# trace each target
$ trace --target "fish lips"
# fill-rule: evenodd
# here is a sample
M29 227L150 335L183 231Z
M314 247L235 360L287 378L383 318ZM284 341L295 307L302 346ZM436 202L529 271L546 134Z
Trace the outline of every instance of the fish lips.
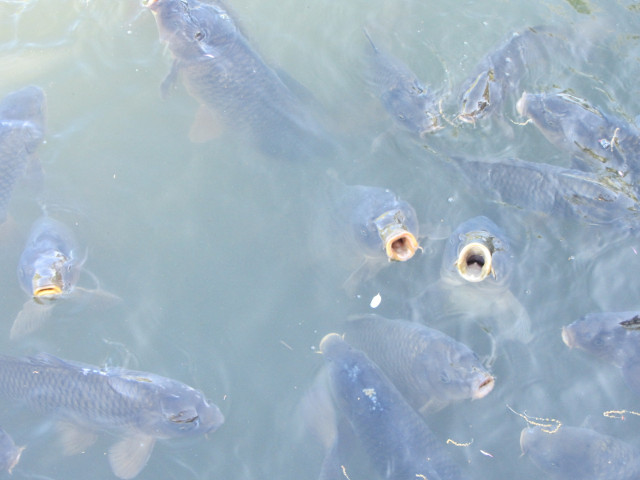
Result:
M562 329L561 336L563 341L569 348L573 348L576 346L575 341L575 336L573 332L568 326L564 326Z
M474 385L472 397L473 400L479 399L484 397L490 393L493 389L495 384L495 379L492 375L486 374L479 377L476 381Z

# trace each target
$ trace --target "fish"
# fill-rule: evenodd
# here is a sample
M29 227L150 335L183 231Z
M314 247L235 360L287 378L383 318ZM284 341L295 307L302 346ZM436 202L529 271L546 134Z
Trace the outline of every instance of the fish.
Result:
M636 311L627 311L623 312L599 312L586 314L576 321L562 328L562 340L568 347L583 350L605 362L621 369L624 380L631 390L640 396L640 330L629 328L625 323L630 321L633 323L640 313Z
M532 339L530 317L524 307L509 289L514 263L514 254L505 233L492 220L485 216L478 216L462 222L451 234L447 240L442 258L440 277L436 282L430 285L412 302L415 319L441 319L454 317L458 319L470 318L481 325L483 330L490 335L492 352L488 361L494 359L498 341L511 340L527 343Z
M373 467L384 478L399 480L422 478L433 480L451 480L468 478L445 450L444 444L438 440L421 417L406 401L402 395L378 366L361 351L354 348L338 334L332 333L323 337L319 346L327 368L330 388L337 410L346 417L367 454Z
M108 369L61 359L49 354L43 353L30 357L13 357L0 355L0 395L9 401L17 402L40 414L51 414L59 423L66 454L82 452L95 441L99 432L107 432L122 438L109 449L108 458L112 471L118 478L133 479L145 466L152 452L156 440L196 436L215 431L224 423L224 416L215 404L207 402L203 393L179 381L150 373L114 367Z
M46 98L43 90L36 86L28 86L8 94L0 102L0 224L6 222L9 204L15 185L36 161L35 152L44 139L46 116Z
M411 406L422 414L435 412L455 402L470 399L481 399L491 392L495 383L494 378L481 362L477 355L464 344L437 330L422 324L405 320L391 320L374 314L351 316L343 325L344 338L351 346L364 352L387 376Z
M545 93L530 93L524 92L517 103L517 110L520 115L530 119L547 140L560 149L581 159L589 169L597 171L602 170L609 171L624 177L630 174L630 182L635 183L640 171L640 130L621 118L610 115L591 105L585 100L565 92Z
M513 269L513 255L504 233L493 221L485 216L478 216L464 222L458 226L448 239L443 256L442 269L442 274L461 279L470 283L487 282L504 283L508 281Z
M486 194L487 198L497 203L554 217L559 215L574 218L591 225L611 225L621 230L636 231L638 227L638 198L633 188L618 176L604 173L587 172L538 162L530 162L516 158L502 158L484 159L471 157L451 156L450 159L457 168L460 175L472 189Z
M496 113L510 95L515 95L523 78L533 68L539 68L550 63L550 58L557 54L565 41L560 33L551 27L543 26L525 28L521 31L513 33L490 53L479 62L468 79L464 81L459 90L459 112L457 118L464 123L472 123Z
M35 221L19 260L17 268L17 274L20 285L29 298L14 321L10 333L10 338L14 339L33 332L41 327L49 318L57 300L72 298L78 299L82 296L94 297L88 300L94 301L98 299L103 300L106 305L120 299L116 296L98 288L89 290L77 287L77 285L85 258L79 258L79 248L73 232L63 223L45 215Z
M406 64L382 51L376 46L365 29L364 33L372 48L370 59L370 69L369 82L379 95L381 103L396 123L408 131L423 137L428 134L444 128L440 122L436 97L417 77Z
M290 88L287 83L289 77L281 75L267 65L245 37L228 11L219 1L207 3L196 0L147 0L146 7L154 14L161 41L166 43L174 58L172 69L163 85L163 92L167 92L180 76L190 95L202 105L196 117L220 123L244 141L249 140L268 156L293 160L305 160L332 151L333 142L297 92L300 87ZM210 136L208 131L197 132L195 124L190 136L196 141L207 141Z
M333 181L323 186L314 225L315 233L310 235L311 249L318 252L322 262L330 258L345 271L349 271L349 276L342 284L347 293L352 293L365 280L374 276L382 269L392 263L409 261L421 248L419 244L419 225L416 212L412 205L399 197L390 189L361 185L346 185L338 181Z
M0 428L0 471L6 471L11 474L13 469L19 463L22 453L26 447L22 446L18 447L15 443L13 439L4 429Z
M554 433L549 433L539 426L523 428L520 437L520 445L523 453L545 474L545 478L556 480L634 480L640 478L640 450L617 438L597 432L591 429L578 427L562 426Z

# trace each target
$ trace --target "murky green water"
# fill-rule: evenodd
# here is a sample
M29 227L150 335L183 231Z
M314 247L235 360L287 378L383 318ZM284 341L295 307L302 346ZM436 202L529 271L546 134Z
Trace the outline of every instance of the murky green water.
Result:
M8 341L9 326L25 299L16 281L15 266L28 229L41 212L26 188L16 190L10 212L17 225L1 255L0 295L6 335L0 335L0 349L9 354L30 354L41 351L92 364L116 363L178 379L204 391L224 412L227 423L207 439L159 443L139 479L164 478L294 479L318 477L322 448L303 436L292 413L323 360L314 351L323 335L337 329L347 313L369 311L369 300L380 291L383 301L377 312L392 318L408 317L407 300L438 278L444 237L462 221L480 214L489 216L509 234L517 261L511 289L530 313L535 337L530 345L505 347L495 365L496 389L486 398L449 407L428 421L443 441L472 442L467 448L450 445L452 455L477 478L538 479L540 474L520 452L518 441L524 422L505 407L579 426L588 418L596 428L636 443L637 420L601 420L603 410L638 409L638 400L625 387L618 370L564 347L559 328L590 311L638 309L638 240L562 218L547 218L489 202L468 190L438 153L459 152L483 156L507 155L568 166L571 160L545 141L533 126L517 127L513 102L505 105L507 121L456 130L450 128L420 143L395 128L366 86L363 76L366 26L381 47L406 62L423 81L446 94L468 76L478 61L512 31L540 24L580 27L589 17L607 29L588 64L562 65L525 88L570 88L597 105L632 118L640 112L640 43L636 33L640 12L636 3L612 2L423 1L395 0L329 2L236 0L228 3L248 38L269 64L280 68L302 83L325 110L344 154L316 165L280 162L221 136L206 144L192 144L187 137L197 104L181 86L163 101L158 88L171 67L169 53L161 46L153 16L134 1L0 1L0 96L28 84L40 85L47 92L49 125L46 144L39 149L47 187L43 195L51 213L74 227L89 256L86 265L105 289L121 297L122 303L108 310L86 306L66 309L41 331L19 342ZM392 265L360 288L356 299L346 295L339 284L348 272L313 248L324 227L315 223L319 183L326 172L346 182L388 187L413 204L424 227L423 252L406 264ZM62 457L54 428L45 420L9 405L0 408L0 423L26 450L14 478L28 478L113 478L105 454L112 440L106 436L82 456ZM80 283L94 285L86 274Z

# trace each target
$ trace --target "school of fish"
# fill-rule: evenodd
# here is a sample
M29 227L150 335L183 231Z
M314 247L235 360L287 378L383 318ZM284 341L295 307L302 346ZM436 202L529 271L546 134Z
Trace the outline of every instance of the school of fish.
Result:
M420 144L444 137L449 130L482 128L484 122L504 123L508 105L513 105L526 124L530 124L572 163L567 166L500 156L489 158L458 150L452 141L438 153L468 190L496 205L493 211L450 226L441 255L426 248L429 234L414 207L399 193L383 186L364 185L341 178L329 169L318 168L313 217L308 236L311 250L318 254L316 270L328 263L338 265L343 275L337 280L345 296L354 297L360 286L375 280L382 270L400 268L421 255L437 255L440 271L428 272L428 284L407 286L403 308L394 319L363 312L334 319L335 331L319 331L317 373L300 395L297 413L306 438L315 437L321 462L309 477L338 480L355 471L373 478L397 480L451 480L480 478L451 447L445 433L432 428L438 412L486 400L506 380L492 373L495 362L536 342L532 316L510 284L520 260L498 212L526 212L534 218L565 218L591 228L611 228L623 235L639 235L640 129L631 122L566 90L536 91L532 77L555 74L550 63L586 63L590 45L570 29L533 25L511 33L480 61L463 83L448 90L427 85L365 25L361 39L367 66L363 81L400 132ZM335 128L304 86L264 59L229 9L217 0L145 0L141 14L154 16L159 38L173 61L166 79L158 79L162 96L168 98L181 83L198 106L188 139L204 144L220 133L294 169L347 157ZM150 461L156 443L207 435L224 426L226 414L201 391L175 379L119 366L92 365L30 350L25 356L0 355L0 396L8 403L56 422L65 455L82 453L102 435L117 438L105 454L112 473L120 479L136 478ZM14 271L27 300L19 312L4 312L13 319L5 334L18 345L32 345L64 305L85 316L87 304L103 310L119 302L119 297L104 290L85 266L90 248L79 243L74 227L57 218L57 207L34 195L35 217ZM640 479L639 447L587 426L559 426L554 429L523 413L526 424L519 438L508 438L546 478L561 480ZM30 179L48 181L38 161L38 147L46 140L48 112L46 86L28 86L4 93L0 105L0 226L9 222L13 195ZM593 312L565 325L557 337L588 362L611 364L631 391L640 397L640 311ZM30 469L10 433L0 429L0 470Z

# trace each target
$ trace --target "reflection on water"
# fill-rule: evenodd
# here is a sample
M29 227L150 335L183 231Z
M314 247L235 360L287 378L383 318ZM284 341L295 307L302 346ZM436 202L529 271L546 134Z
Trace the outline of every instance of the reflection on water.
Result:
M640 110L638 81L640 45L633 35L639 12L622 4L588 2L590 16L568 1L527 2L464 1L451 8L451 2L395 1L320 2L237 0L228 5L249 40L271 66L285 71L306 88L330 119L329 128L341 146L337 157L299 164L270 158L223 135L205 144L192 144L187 137L197 105L180 84L165 101L160 98L160 84L170 70L170 57L159 41L154 19L135 1L114 3L108 0L6 1L0 2L0 95L32 83L45 89L48 99L48 135L39 152L47 184L41 196L51 214L70 225L89 255L85 266L104 288L123 299L116 307L65 309L36 334L11 343L7 332L26 299L13 272L30 225L42 213L27 188L17 188L10 209L13 225L1 252L0 299L4 314L0 351L17 356L42 351L89 364L119 364L181 380L203 391L226 414L226 424L208 438L159 443L152 458L138 478L313 478L318 475L323 449L302 433L292 414L323 361L315 352L320 339L350 313L366 313L377 292L383 299L376 312L390 318L411 317L407 301L439 278L444 241L458 224L477 215L487 215L506 232L516 259L510 289L530 314L534 339L527 345L502 344L494 365L495 389L484 399L450 406L427 420L437 436L470 446L446 445L458 463L469 463L475 478L539 478L539 472L520 453L519 436L525 422L506 408L579 426L589 418L598 430L633 442L637 419L600 420L602 411L634 407L638 402L612 368L562 344L560 327L591 311L638 309L636 277L640 246L636 238L567 218L551 218L491 202L468 189L444 156L452 152L481 156L512 156L569 167L572 160L547 142L532 125L519 126L513 98L506 102L503 116L479 124L445 129L420 141L394 126L365 79L367 42L362 28L375 33L376 44L408 65L420 79L455 103L455 89L509 32L536 25L574 26L590 19L606 32L593 49L590 63L562 64L526 80L525 89L567 88L605 110L632 119ZM391 265L363 283L352 298L341 289L344 270L314 249L315 216L328 173L348 185L373 185L391 189L416 208L424 250L407 263ZM113 478L104 455L112 441L107 437L81 455L62 459L55 429L46 419L8 405L0 409L0 424L26 449L13 475L18 478L81 478L89 468L95 478ZM437 326L485 355L490 349L483 330L453 324ZM94 288L90 275L79 282Z

